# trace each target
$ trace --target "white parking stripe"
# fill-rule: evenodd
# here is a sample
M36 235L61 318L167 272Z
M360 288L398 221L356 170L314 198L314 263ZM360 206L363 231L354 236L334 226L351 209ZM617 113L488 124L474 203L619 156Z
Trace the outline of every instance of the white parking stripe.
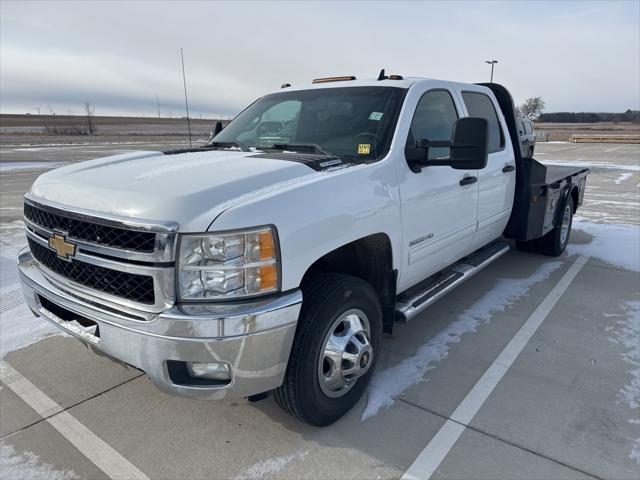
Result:
M7 363L3 361L0 365L0 378L11 390L40 415L67 440L109 477L115 480L149 480L149 478L135 466L70 414L63 410L61 406L51 399Z
M535 310L459 405L450 417L415 460L402 477L402 480L426 480L430 478L447 455L497 385L569 286L588 260L589 256L579 256L564 275Z
M609 153L614 151L619 150L626 147L626 145L621 145L619 146L607 149L604 150L605 153Z

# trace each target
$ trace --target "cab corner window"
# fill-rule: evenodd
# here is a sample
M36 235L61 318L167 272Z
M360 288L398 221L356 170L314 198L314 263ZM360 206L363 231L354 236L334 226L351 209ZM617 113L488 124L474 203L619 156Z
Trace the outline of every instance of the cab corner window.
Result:
M433 90L424 94L419 101L413 117L407 141L407 146L415 146L418 139L426 139L434 141L442 141L451 140L454 123L459 118L451 94L445 90ZM448 158L451 150L447 147L440 147L438 148L429 148L428 153L428 159L435 159Z
M497 114L492 101L488 96L482 93L474 92L462 92L462 96L464 100L468 113L470 117L485 118L489 123L489 153L500 151L504 147L505 143L504 137Z

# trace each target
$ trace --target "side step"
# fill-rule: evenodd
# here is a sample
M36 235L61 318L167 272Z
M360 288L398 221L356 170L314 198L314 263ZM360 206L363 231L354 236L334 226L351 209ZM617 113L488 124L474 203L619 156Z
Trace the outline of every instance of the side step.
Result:
M510 249L509 245L503 242L495 242L469 255L433 277L423 288L409 296L398 301L396 305L396 314L398 319L402 321L409 321L447 293L455 288L504 254Z

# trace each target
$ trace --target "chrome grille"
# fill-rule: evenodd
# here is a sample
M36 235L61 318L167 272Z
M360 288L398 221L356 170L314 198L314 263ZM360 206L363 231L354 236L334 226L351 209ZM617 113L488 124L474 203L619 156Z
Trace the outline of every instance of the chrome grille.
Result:
M24 219L29 246L34 258L51 279L68 292L88 301L97 302L106 308L149 319L175 304L175 248L179 225L174 222L158 222L72 208L50 201L42 201L29 192L25 196ZM64 236L66 242L77 245L69 260L59 258L49 241L56 234Z
M114 270L76 260L66 261L59 258L54 251L28 238L29 248L34 258L44 266L55 273L84 286L119 297L146 304L154 304L155 300L153 277Z
M27 220L38 226L51 230L58 230L67 233L70 237L112 247L142 252L150 253L154 252L156 236L155 232L130 230L78 219L49 211L39 207L24 203L24 215Z

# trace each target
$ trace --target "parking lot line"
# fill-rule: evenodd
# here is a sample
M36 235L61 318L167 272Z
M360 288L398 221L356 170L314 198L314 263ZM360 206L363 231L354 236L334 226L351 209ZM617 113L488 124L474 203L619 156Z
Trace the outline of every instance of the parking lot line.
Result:
M5 385L41 416L68 441L108 476L115 480L150 480L145 474L75 418L7 363L3 361L0 365L0 378Z
M482 376L425 448L418 456L402 477L402 480L426 480L430 478L439 466L495 388L548 315L588 260L589 256L579 256L564 275L539 305Z

